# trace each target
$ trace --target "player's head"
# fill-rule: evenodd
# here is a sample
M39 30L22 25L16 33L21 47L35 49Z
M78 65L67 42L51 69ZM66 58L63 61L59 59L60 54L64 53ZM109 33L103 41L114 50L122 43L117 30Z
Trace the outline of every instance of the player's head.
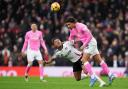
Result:
M53 47L57 49L61 47L62 45L62 43L60 39L58 38L53 38L52 41Z
M68 17L65 22L67 27L70 29L75 28L76 19L72 17Z
M37 30L37 26L34 22L32 25L31 23L31 29L32 31L36 31Z

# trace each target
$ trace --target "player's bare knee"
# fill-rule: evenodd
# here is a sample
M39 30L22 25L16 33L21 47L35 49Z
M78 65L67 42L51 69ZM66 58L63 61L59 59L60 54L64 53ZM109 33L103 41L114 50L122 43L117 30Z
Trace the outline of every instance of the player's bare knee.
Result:
M28 62L28 65L31 66L32 66L32 62Z

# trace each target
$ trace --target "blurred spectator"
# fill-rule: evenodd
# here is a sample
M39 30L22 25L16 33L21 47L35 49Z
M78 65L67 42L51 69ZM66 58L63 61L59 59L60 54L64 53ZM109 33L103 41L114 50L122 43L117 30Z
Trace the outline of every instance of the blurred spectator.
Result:
M119 55L118 58L118 67L124 67L125 65L125 59L121 56L123 55Z
M124 72L127 77L128 75L128 50L125 54L125 62L126 68L125 72Z
M114 55L113 58L113 67L117 68L118 67L117 63L118 59L116 55Z
M10 55L10 51L6 46L2 51L2 56L4 61L4 65L6 65L7 67L9 59Z

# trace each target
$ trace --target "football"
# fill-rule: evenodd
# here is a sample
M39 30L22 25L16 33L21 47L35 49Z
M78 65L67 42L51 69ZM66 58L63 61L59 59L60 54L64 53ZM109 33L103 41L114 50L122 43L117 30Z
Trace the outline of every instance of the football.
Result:
M51 11L54 12L58 12L60 9L60 4L57 2L53 2L51 5Z

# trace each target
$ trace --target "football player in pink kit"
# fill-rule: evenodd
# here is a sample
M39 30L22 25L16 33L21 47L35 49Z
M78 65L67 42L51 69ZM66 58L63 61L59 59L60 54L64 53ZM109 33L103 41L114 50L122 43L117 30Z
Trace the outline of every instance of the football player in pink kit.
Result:
M95 39L90 31L87 27L87 26L82 23L77 22L75 18L71 17L67 18L66 22L66 26L70 29L70 33L69 40L74 40L77 41L75 42L80 41L84 44L79 48L82 49L83 49L83 55L82 59L81 59L84 65L85 70L89 73L91 77L90 80L90 86L93 86L95 83L97 79L94 76L94 74L92 70L92 67L89 62L88 62L91 56L93 56L93 58L99 62L103 70L107 75L108 73L109 80L109 84L111 84L113 79L115 78L115 75L112 73L110 71L107 65L102 59L100 55L97 47L97 43L96 39Z
M26 33L25 38L25 39L22 50L22 55L24 55L26 50L27 54L27 58L28 64L25 71L25 80L28 81L28 73L32 64L33 60L36 59L38 61L40 74L40 80L45 82L47 81L43 79L44 70L43 69L43 62L42 64L43 59L40 51L40 45L43 47L45 55L48 55L48 52L44 41L42 36L42 32L40 30L39 32L36 24L31 24L31 30Z

